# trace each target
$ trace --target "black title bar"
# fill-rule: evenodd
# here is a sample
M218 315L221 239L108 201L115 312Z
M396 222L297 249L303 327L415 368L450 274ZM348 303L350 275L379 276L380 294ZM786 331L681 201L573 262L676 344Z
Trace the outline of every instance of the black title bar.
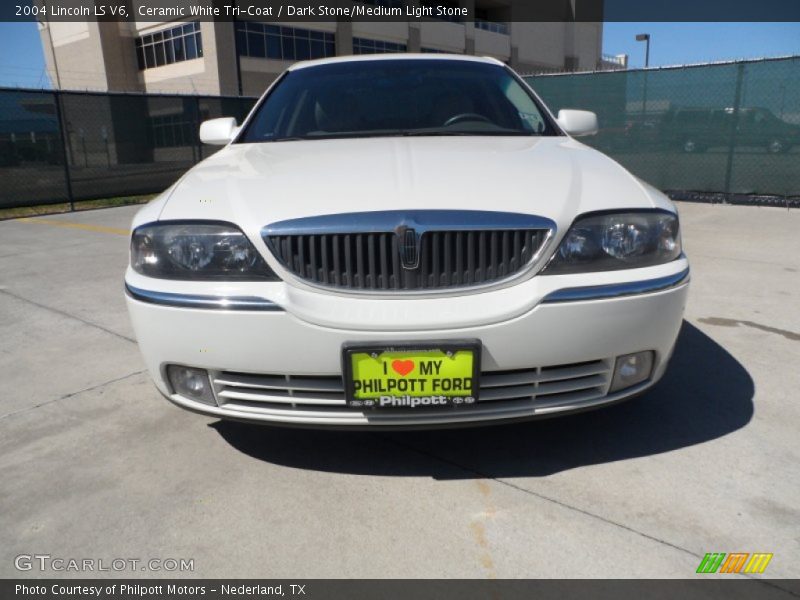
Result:
M637 0L511 0L506 7L493 4L490 12L476 12L476 2L452 0L1 0L0 5L0 21L79 21L102 20L107 21L232 20L287 21L399 21L403 22L444 21L469 23L482 18L505 22L648 22L659 21L682 22L768 22L781 21L800 22L800 0L672 0L667 1Z
M278 598L298 600L365 600L369 599L394 600L518 600L565 600L643 598L651 600L717 600L794 600L800 593L799 580L776 580L750 579L737 576L733 579L705 579L701 576L690 580L389 580L244 580L175 579L163 580L131 579L86 579L0 580L0 597L4 600L72 600L92 598L96 600L177 600L181 598L211 600L246 598L252 600Z

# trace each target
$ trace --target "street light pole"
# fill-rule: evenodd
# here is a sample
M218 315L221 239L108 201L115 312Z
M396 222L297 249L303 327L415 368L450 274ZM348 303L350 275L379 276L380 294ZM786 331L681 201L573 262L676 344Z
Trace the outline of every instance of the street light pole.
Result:
M645 69L649 67L650 33L636 34L636 41L646 41ZM647 83L648 72L645 70L643 77L643 93L642 110L643 120L646 119L647 107Z
M645 41L646 44L645 68L649 67L649 62L650 40L650 34L645 33L643 34L637 34L635 39L638 41Z

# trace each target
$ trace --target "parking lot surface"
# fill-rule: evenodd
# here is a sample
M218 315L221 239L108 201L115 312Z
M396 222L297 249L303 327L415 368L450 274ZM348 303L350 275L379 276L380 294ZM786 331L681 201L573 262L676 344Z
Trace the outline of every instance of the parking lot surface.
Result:
M692 286L683 327L668 375L649 394L628 403L579 415L497 427L423 432L348 432L296 430L226 423L179 410L160 396L146 374L124 306L122 279L128 256L126 232L136 208L123 208L0 222L0 577L84 576L327 577L691 577L706 552L773 552L766 577L800 578L800 216L800 211L768 208L680 204L684 245L692 263ZM16 570L15 556L36 553L69 559L193 559L192 572L126 571L93 573Z

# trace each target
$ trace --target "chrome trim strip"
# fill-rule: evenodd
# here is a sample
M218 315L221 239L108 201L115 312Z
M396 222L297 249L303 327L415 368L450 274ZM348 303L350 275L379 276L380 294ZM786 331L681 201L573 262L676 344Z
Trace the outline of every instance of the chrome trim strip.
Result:
M273 223L262 228L261 232L262 238L274 235L299 235L365 233L389 233L402 228L414 229L420 236L427 231L440 230L458 231L479 230L528 229L548 229L554 232L556 228L555 222L547 218L529 214L494 211L462 210L418 209L420 210L395 210L340 213L292 219Z
M681 285L689 280L690 269L688 268L676 274L649 280L593 286L566 288L554 291L545 296L541 303L554 303L612 298L660 291Z
M209 309L245 311L285 311L278 304L263 298L251 296L242 296L220 297L160 292L133 287L126 283L125 288L127 294L134 299L148 303L181 308Z
M653 386L653 380L649 380L614 393L579 402L541 407L535 407L535 401L518 401L498 407L493 402L479 403L466 410L447 410L434 412L430 408L423 413L373 415L357 409L350 411L332 411L318 408L310 410L296 408L236 410L227 405L217 406L207 405L176 394L164 395L167 399L178 406L196 413L239 420L246 422L268 422L276 424L328 428L376 429L442 427L465 425L486 421L519 420L539 418L564 413L576 412L617 402L636 395Z

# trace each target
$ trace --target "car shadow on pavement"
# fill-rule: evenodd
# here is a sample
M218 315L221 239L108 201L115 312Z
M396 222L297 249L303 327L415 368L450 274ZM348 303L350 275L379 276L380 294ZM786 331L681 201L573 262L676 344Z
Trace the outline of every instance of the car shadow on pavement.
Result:
M744 427L753 416L754 383L745 368L723 348L694 326L684 321L670 366L664 378L650 391L636 399L606 408L558 418L537 420L499 426L462 429L378 432L346 431L325 431L261 426L222 421L210 425L234 448L254 458L290 467L329 472L390 476L429 476L440 479L487 478L543 476L578 467L663 453L715 439Z

